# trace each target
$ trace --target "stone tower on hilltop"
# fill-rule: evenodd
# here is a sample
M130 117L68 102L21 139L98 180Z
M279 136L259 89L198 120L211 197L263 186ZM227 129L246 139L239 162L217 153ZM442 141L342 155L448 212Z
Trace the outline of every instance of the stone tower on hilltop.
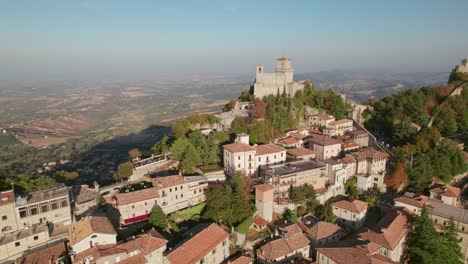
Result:
M279 91L280 95L285 90L287 94L294 95L297 90L303 89L305 83L299 82L294 82L293 75L293 71L291 59L284 57L279 57L276 62L276 68L274 73L265 73L263 64L258 64L256 71L256 79L254 85L254 93L255 97L260 98L271 94L276 95Z
M462 60L460 65L455 66L454 72L455 70L455 72L468 73L468 59L466 58Z

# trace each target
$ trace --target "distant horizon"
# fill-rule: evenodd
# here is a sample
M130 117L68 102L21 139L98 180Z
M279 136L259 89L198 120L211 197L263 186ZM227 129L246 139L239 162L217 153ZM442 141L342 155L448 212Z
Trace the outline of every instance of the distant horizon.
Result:
M0 80L91 78L110 78L122 76L169 75L247 75L255 73L255 64L263 63L268 71L273 71L275 59L281 56L291 57L296 73L306 73L343 69L349 71L359 71L376 68L391 72L448 72L468 54L468 17L465 12L468 8L468 1L458 0L449 1L423 0L408 1L398 0L385 2L366 0L358 2L344 1L338 4L328 1L219 1L198 0L184 1L128 1L88 0L66 1L47 0L43 1L10 1L0 1L2 43L0 50Z

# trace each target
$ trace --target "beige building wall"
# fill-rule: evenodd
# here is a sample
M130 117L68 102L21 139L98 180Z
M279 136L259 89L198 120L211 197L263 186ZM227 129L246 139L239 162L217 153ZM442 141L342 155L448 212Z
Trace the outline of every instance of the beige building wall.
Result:
M259 216L268 221L272 221L273 217L273 207L274 189L272 189L265 191L261 191L257 189L256 188L255 194L255 198L257 213Z
M290 263L297 258L299 259L308 258L310 257L310 245L309 245L305 247L297 250L294 253L290 254L284 255L273 260L274 261L269 261L261 258L261 257L258 258L258 262L262 264L269 264L286 263Z
M164 258L163 254L166 249L166 244L158 249L152 252L145 256L146 259L148 263L163 263L164 259Z
M0 229L1 233L5 233L14 231L18 230L18 224L15 211L15 205L14 203L15 202L3 205L0 206Z
M252 151L232 153L224 149L223 158L224 156L224 165L226 173L230 176L234 176L237 170L247 175L251 175L255 174L256 170L255 155L255 150Z
M49 239L49 235L47 227L45 231L25 237L20 238L16 240L13 240L9 242L0 242L0 263L4 263L8 260L14 260L19 257L25 252L35 247L45 244Z
M117 243L116 236L116 235L111 234L107 234L93 233L75 244L71 246L73 253L77 254L96 245L115 244Z
M30 226L37 223L43 223L50 222L60 224L69 225L71 222L71 212L68 195L54 199L46 200L40 202L34 203L30 203L23 205L17 203L16 212L16 216L18 220L18 224L19 228Z
M333 157L337 157L340 153L341 151L341 144L327 145L325 146L317 144L313 144L313 151L316 152L316 156L318 160L328 159Z
M365 221L366 217L367 210L364 211L358 214L344 209L339 207L333 206L333 212L335 216L339 218L337 223L340 223L353 229L353 230L357 230L361 227L362 227Z

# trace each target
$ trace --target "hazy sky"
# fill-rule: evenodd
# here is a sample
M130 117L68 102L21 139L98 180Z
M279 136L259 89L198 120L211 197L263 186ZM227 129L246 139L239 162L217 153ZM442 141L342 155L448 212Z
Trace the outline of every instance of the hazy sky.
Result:
M281 55L292 57L296 72L309 72L333 69L349 69L358 70L376 68L397 71L448 71L464 57L468 55L468 0L462 0L391 0L353 1L349 0L267 1L254 0L242 1L168 1L70 0L44 1L0 0L0 77L12 77L29 78L49 76L150 75L182 73L187 74L253 74L256 63L265 63L267 71L272 71L275 58Z

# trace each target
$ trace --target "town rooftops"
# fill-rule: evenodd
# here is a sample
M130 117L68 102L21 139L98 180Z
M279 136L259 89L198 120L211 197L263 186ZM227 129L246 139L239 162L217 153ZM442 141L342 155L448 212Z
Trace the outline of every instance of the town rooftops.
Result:
M168 176L153 178L152 180L153 186L157 189L162 189L171 187L183 184L189 181L184 177L179 175L171 175L173 176Z
M141 201L147 200L154 199L159 197L159 193L156 188L152 188L144 189L132 192L125 193L119 193L114 196L114 199L117 201L118 205L125 205L130 204Z
M353 121L349 119L341 119L339 120L338 120L330 122L330 125L340 125L348 123L352 123Z
M292 132L288 135L291 137L297 139L295 140L303 139L308 136L308 133Z
M19 230L0 236L0 245L4 245L12 242L18 240L35 235L40 233L47 232L48 234L48 228L47 224L43 223L41 224L36 224L29 228L21 230Z
M385 153L377 150L371 147L367 148L365 148L355 152L352 152L351 155L353 155L357 160L372 159L386 159L388 158L388 154Z
M246 152L255 151L255 148L247 144L239 142L235 142L235 143L223 145L223 148L228 151L232 153Z
M121 264L130 264L143 263L147 263L146 259L143 254L139 253L141 254L134 255L124 259L121 261L117 263Z
M455 221L463 223L468 224L468 210L463 208L453 206L446 204L441 201L432 199L429 199L427 203L428 208L431 214L439 216L448 219L452 218Z
M252 264L254 260L253 258L245 256L241 256L235 259L228 263L233 264Z
M327 146L341 144L342 141L341 140L329 137L330 136L315 134L313 134L307 138L310 143L311 141L314 145L315 144L323 146Z
M263 184L259 185L256 185L255 187L256 191L265 192L267 191L274 190L274 189L273 185L269 184Z
M299 143L298 142L298 139L297 139L293 137L289 137L279 140L279 143L286 145L290 145Z
M298 148L290 149L287 150L287 154L291 156L297 157L301 157L315 155L315 152L311 150L301 147Z
M4 191L0 192L0 206L1 206L9 204L14 203L14 194L13 190L6 190L8 191Z
M267 144L255 146L256 151L256 155L265 155L269 154L278 153L284 151L286 151L287 150L283 148L274 144L268 143L270 144Z
M366 202L355 199L353 200L349 200L345 199L333 203L333 206L343 209L359 214L367 210L368 205Z
M298 161L296 162L292 162L280 165L272 166L269 168L271 172L275 175L280 176L291 174L314 169L327 167L325 166L327 165L321 162L313 161Z
M450 197L459 197L461 192L460 188L453 186L447 184L447 185L438 186L436 187L431 189L430 192L436 194L443 196Z
M388 249L393 250L405 236L409 233L411 222L413 218L414 214L408 209L403 207L395 207L381 219L373 229L360 234L359 235L361 240L367 240L371 242L379 245Z
M98 190L90 188L86 185L81 185L79 186L73 186L71 190L71 192L74 198L76 203L80 204L95 200L99 197L99 193Z
M357 161L356 160L352 155L348 154L343 158L339 159L340 162L348 164L353 164Z
M394 201L413 206L420 208L423 208L427 202L429 198L426 196L421 195L421 196L414 197L410 198L412 197L403 196L395 198Z
M338 160L334 159L330 159L332 158L328 159L321 160L321 162L331 165L337 165L341 164Z
M301 222L298 223L299 227L308 235L313 239L315 240L319 240L332 236L337 233L341 231L342 231L341 227L331 223L322 221L320 221L316 223L316 224L309 228Z
M129 253L123 248L119 248L116 244L112 244L100 245L98 244L94 246L83 251L79 253L74 256L74 263L79 263L84 260L93 258L92 259L95 261L99 260L102 257L111 256L121 254L125 254Z
M368 133L364 130L351 130L353 131L348 131L348 133L356 137L366 136L367 135L368 137Z
M138 237L134 239L120 245L118 247L123 248L130 252L137 250L139 250L142 254L147 255L162 247L166 245L168 241L164 239L157 237L152 236L148 234L144 234L144 235Z
M223 229L214 223L207 226L205 223L205 225L201 224L188 231L196 232L196 234L192 236L177 247L166 256L170 263L185 264L193 264L197 263L214 248L228 238L229 234Z
M317 251L321 254L325 255L335 263L338 264L398 264L387 257L375 252L375 250L369 248L367 242L349 239L347 240L341 241L317 248Z
M353 149L361 147L362 146L358 144L353 142L344 142L342 143L342 147L346 152L346 150Z
M263 218L257 215L253 218L253 223L257 225L258 226L262 226L267 224L267 221Z
M106 234L117 235L117 234L112 225L107 217L96 216L85 217L69 226L68 230L70 245L72 246L84 239L92 234Z
M15 202L19 205L33 204L47 200L55 199L63 197L68 197L69 193L67 187L63 186L58 186L47 189L30 192L26 194L26 197L22 196L18 196Z
M16 261L16 263L21 264L27 264L50 263L58 263L58 259L64 256L68 256L68 251L65 242L61 242L55 245L49 246L43 249L27 255L19 258Z
M298 250L310 245L310 241L301 231L299 227L295 228L292 228L293 234L286 233L284 236L269 242L264 245L257 250L257 255L262 258L268 261L273 261L280 257L296 252ZM300 230L296 233L296 229Z

